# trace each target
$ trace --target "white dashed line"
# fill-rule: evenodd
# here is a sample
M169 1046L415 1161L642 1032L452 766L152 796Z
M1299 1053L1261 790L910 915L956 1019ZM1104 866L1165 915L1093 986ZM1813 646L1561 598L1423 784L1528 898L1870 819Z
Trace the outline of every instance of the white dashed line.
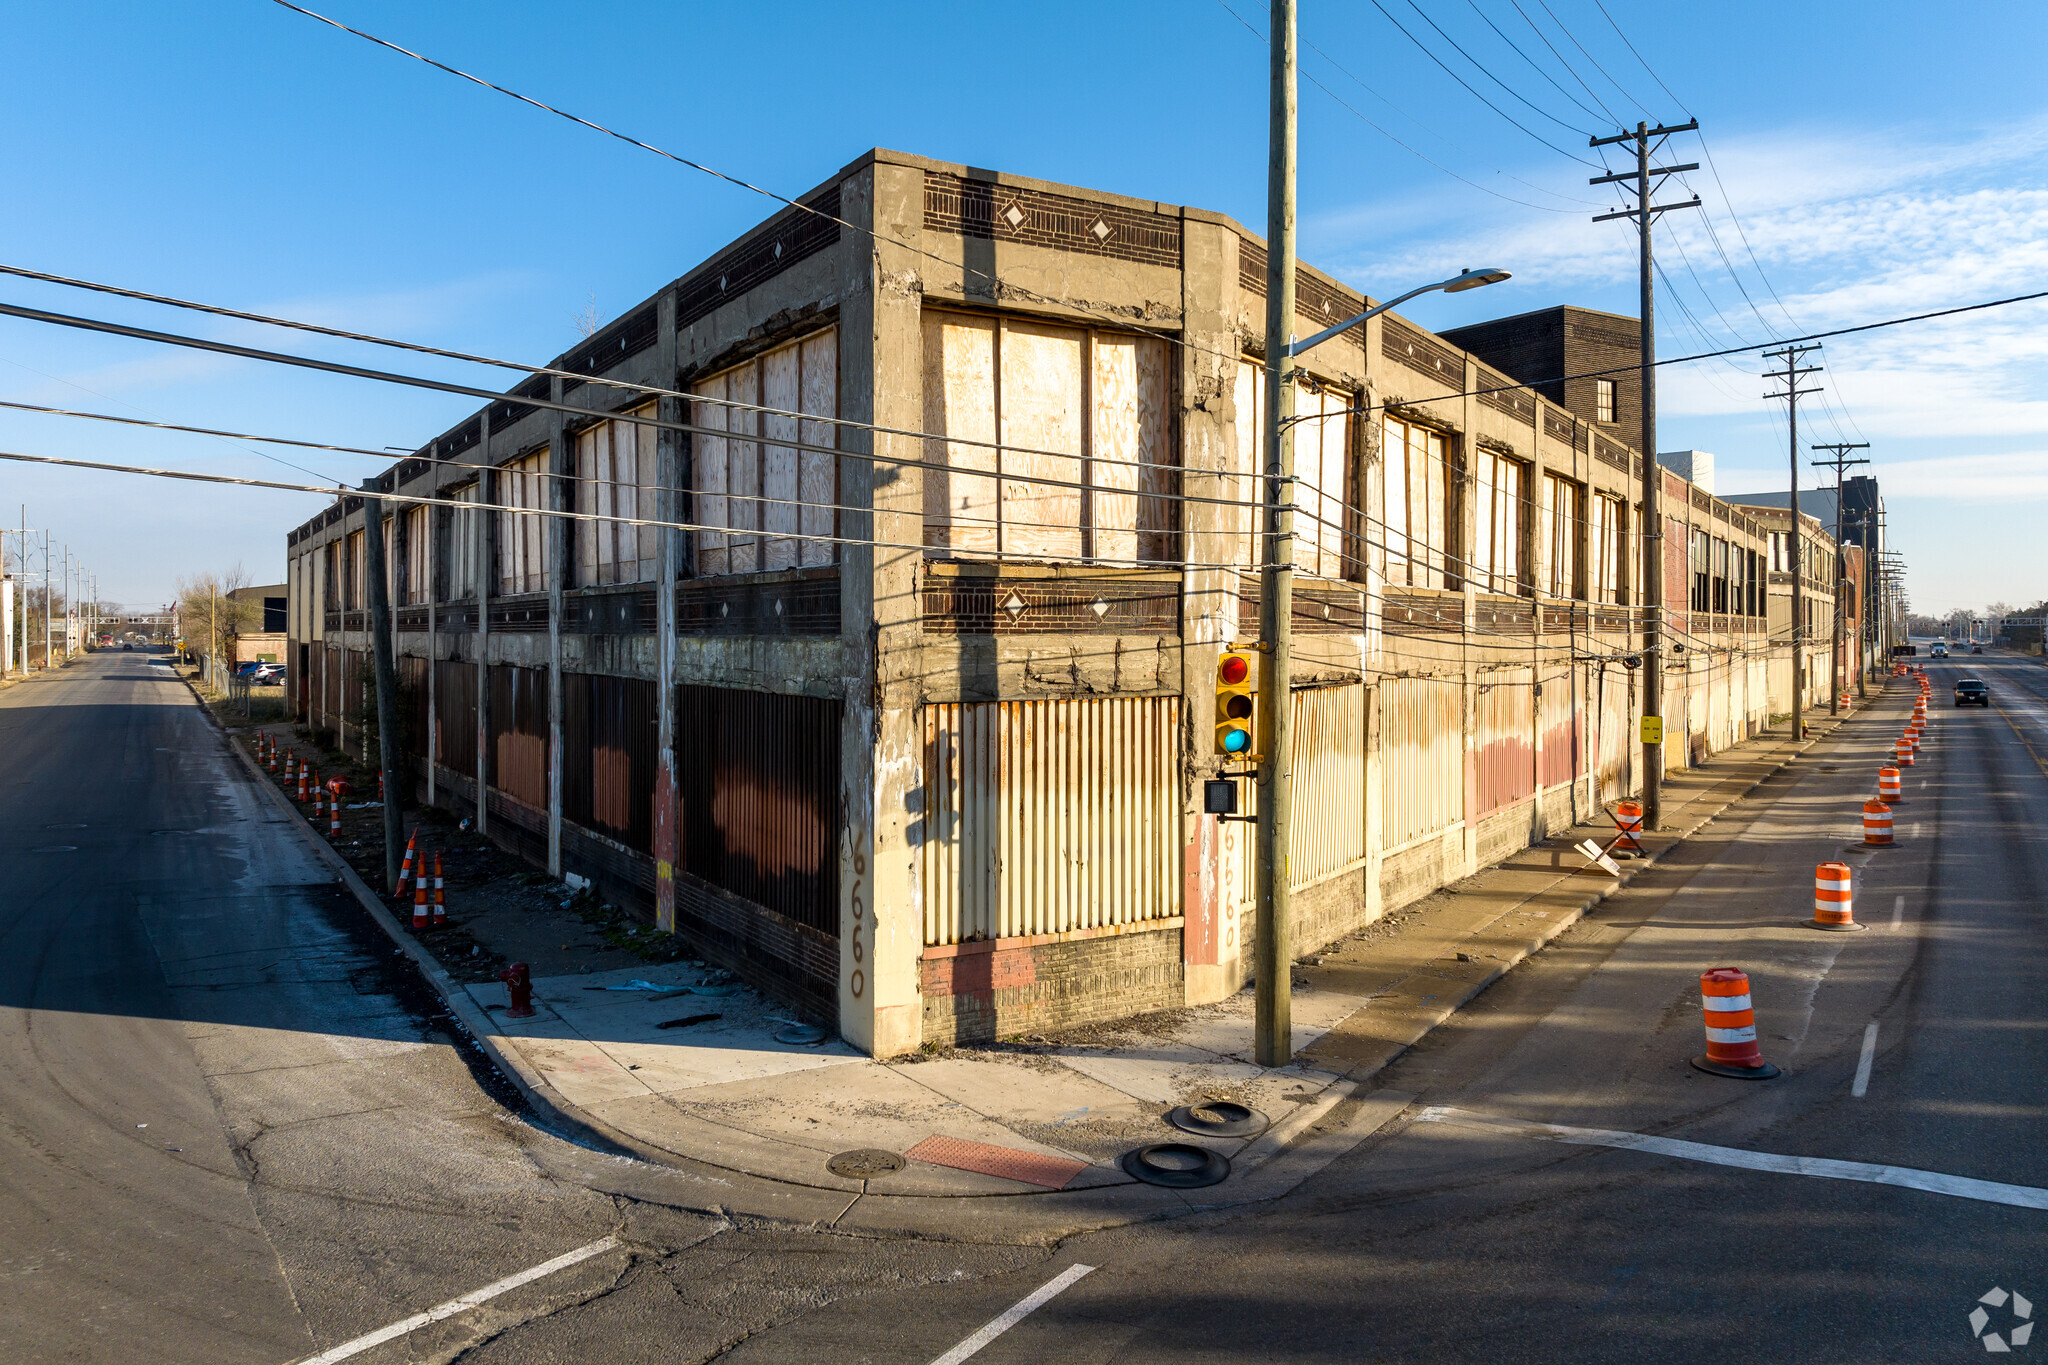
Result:
M1866 1026L1860 1055L1852 1086L1852 1097L1863 1098L1867 1091L1874 1059L1874 1054L1879 1026L1874 1020Z
M1077 1263L1010 1308L931 1363L931 1365L959 1365L1065 1289L1093 1270L1092 1266Z
M1417 1122L1455 1123L1495 1128L1526 1137L1578 1145L1608 1147L1750 1170L1888 1185L1985 1202L2048 1211L2048 1190L1909 1168L1822 1158L1758 1152L1620 1131L1577 1128L1495 1117L1449 1107L1433 1106L1418 1114Z
M619 1246L618 1239L608 1236L420 1313L302 1360L298 1365L330 1365L430 1324L455 1315L516 1288L561 1271Z
M1904 894L1895 897L1891 920L1891 928L1899 928L1902 922L1905 899Z

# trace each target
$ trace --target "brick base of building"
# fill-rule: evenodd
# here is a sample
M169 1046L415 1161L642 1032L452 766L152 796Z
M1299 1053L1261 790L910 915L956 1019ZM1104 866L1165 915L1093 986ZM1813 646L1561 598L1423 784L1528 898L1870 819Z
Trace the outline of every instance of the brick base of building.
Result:
M1172 919L1138 929L1018 938L927 948L920 962L923 1038L927 1045L946 1046L1063 1028L1181 1006L1185 1002L1182 920Z

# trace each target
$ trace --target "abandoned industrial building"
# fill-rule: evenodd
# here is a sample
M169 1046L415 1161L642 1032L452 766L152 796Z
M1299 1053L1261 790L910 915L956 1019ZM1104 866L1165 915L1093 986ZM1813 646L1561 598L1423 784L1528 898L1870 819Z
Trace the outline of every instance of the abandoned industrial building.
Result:
M1260 238L1223 215L874 151L644 303L403 462L375 487L442 503L387 503L393 609L422 799L452 809L558 877L573 871L877 1055L1226 998L1249 974L1250 835L1202 813L1201 784L1223 764L1210 743L1212 676L1220 648L1257 634L1255 516L1266 253ZM1466 350L1388 313L1315 350L1297 407L1293 941L1305 953L1610 803L1635 785L1642 529L1634 380L1564 385L1530 327L1462 328ZM1770 544L1758 516L1665 472L1666 764L1682 768L1760 729L1770 714ZM304 722L357 744L368 633L363 498L348 496L289 535L292 696ZM1304 265L1297 296L1306 333L1362 311L1361 295Z

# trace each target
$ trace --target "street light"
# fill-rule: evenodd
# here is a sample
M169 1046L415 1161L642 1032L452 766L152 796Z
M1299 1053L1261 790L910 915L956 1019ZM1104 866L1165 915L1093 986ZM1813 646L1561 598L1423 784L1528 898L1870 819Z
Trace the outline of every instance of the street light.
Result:
M1287 876L1292 776L1289 768L1292 586L1292 511L1290 486L1293 482L1291 360L1407 300L1432 291L1459 292L1510 279L1508 271L1495 268L1472 270L1409 291L1298 342L1288 334L1294 297L1293 162L1293 14L1290 0L1275 5L1275 167L1271 185L1267 304L1266 382L1269 401L1264 417L1265 479L1260 625L1267 678L1252 731L1260 748L1256 778L1259 801L1255 890L1255 1057L1262 1067L1286 1066L1292 1057L1290 889Z
M1435 291L1456 293L1505 281L1511 278L1511 272L1498 268L1467 269L1451 279L1421 286L1326 329L1302 341L1290 343L1287 353L1290 357L1297 356L1355 326L1422 294Z

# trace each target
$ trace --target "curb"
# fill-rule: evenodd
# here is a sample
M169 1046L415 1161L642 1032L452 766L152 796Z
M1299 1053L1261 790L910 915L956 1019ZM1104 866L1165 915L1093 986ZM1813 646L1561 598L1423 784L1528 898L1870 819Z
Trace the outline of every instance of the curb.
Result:
M1422 1025L1394 1043L1380 1056L1342 1071L1347 1081L1362 1087L1515 968L1581 921L1592 909L1633 884L1636 879L1738 803L1744 801L1824 739L1834 735L1844 721L1860 713L1856 709L1832 719L1825 731L1810 736L1747 786L1670 835L1668 843L1631 861L1624 876L1589 894L1578 905L1562 909L1538 936L1515 948L1507 957L1465 986L1448 1004L1439 1005L1424 1015ZM1869 711L1879 698L1871 698L1860 711ZM1313 1056L1313 1044L1303 1052Z

